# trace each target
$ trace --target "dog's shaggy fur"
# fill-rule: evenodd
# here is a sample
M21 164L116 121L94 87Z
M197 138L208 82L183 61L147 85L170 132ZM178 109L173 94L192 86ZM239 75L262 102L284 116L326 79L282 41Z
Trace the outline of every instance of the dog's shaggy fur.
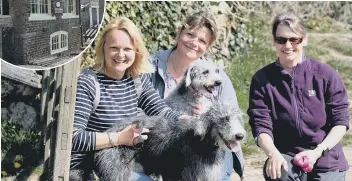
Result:
M204 110L207 110L208 108L216 98L218 94L219 87L222 83L222 79L219 72L220 72L219 68L213 62L201 59L199 59L191 64L189 68L187 69L183 78L175 89L171 93L166 99L166 103L174 110L179 111L181 114L192 115L192 105L196 104L201 105Z
M212 109L198 118L191 120L181 120L177 122L156 116L153 117L143 116L132 119L137 120L145 127L151 130L147 140L142 150L134 150L133 148L121 146L117 148L110 148L98 151L95 156L96 171L101 180L131 180L131 171L138 172L143 171L148 174L153 174L162 175L164 180L217 180L219 177L219 171L222 166L224 155L224 149L231 149L238 146L238 140L242 139L245 132L241 123L241 112L232 106L219 103L213 104L222 81L218 67L210 61L202 60L197 60L186 70L185 75L177 87L169 96L165 102L174 110L178 111L182 114L192 115L192 105L195 104L201 105L204 110ZM118 123L108 131L119 131L130 124L132 120L126 120Z
M131 172L139 172L143 171L147 174L153 174L162 175L164 181L173 180L182 180L186 181L193 180L218 180L221 175L221 170L223 167L224 152L235 147L242 138L245 133L243 127L241 111L230 105L222 103L214 103L207 112L202 115L196 120L181 120L177 121L169 120L159 116L150 117L146 116L140 116L135 119L143 127L150 129L149 138L145 141L143 149L139 150L135 150L130 147L122 147L105 149L100 151L95 154L95 159L97 168L96 171L101 181L126 180L131 180ZM115 127L112 128L108 131L119 131L131 123L127 121L117 123Z

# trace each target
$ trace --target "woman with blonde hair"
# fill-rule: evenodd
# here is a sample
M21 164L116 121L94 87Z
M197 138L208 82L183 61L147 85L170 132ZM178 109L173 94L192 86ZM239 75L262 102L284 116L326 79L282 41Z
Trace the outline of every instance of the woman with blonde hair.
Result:
M118 121L124 119L133 117L137 115L137 108L141 109L148 115L154 115L163 114L165 117L177 120L179 117L178 113L172 111L159 96L153 87L145 73L153 71L153 68L147 59L148 53L142 40L141 35L134 23L130 20L126 18L118 18L107 25L104 29L96 47L96 62L94 69L90 69L94 74L99 84L99 90L95 90L97 89L94 78L83 72L78 77L74 122L74 129L72 141L72 147L70 169L70 180L74 180L73 176L79 174L83 180L87 180L93 168L93 151L114 147L119 145L134 146L139 141L147 139L147 135L140 134L150 131L146 129L138 130L135 124L129 126L119 132L114 132L108 133L104 131L110 128ZM151 180L144 175L136 173L135 180ZM94 106L96 91L100 91L100 100L95 108L95 104ZM135 81L136 78L140 79L141 92L139 96L137 92L138 86Z

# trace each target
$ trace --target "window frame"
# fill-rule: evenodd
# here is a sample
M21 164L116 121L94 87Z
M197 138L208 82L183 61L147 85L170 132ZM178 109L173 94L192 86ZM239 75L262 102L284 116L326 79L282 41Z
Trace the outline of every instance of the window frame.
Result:
M63 7L63 13L62 17L63 19L74 18L79 18L79 16L75 13L77 12L76 9L76 2L75 0L63 0L63 4L62 9ZM69 3L71 1L72 1L72 11L70 12L68 12L69 6L70 6ZM66 10L67 12L65 12Z
M68 50L68 32L66 31L56 31L50 35L50 51L51 55L52 55ZM57 38L57 39L55 38L55 43L53 37L58 37ZM53 44L56 48L54 50L53 48Z
M33 13L32 10L32 5L33 0L30 0L29 3L30 8L30 12L29 21L46 20L52 20L56 19L55 16L52 16L52 11L51 6L52 0L39 0L42 1L47 1L47 6L48 12L44 13ZM39 6L40 8L40 5Z
M100 24L99 21L100 20L99 13L99 6L96 6L92 5L89 10L90 12L89 11L90 17L90 27L93 27L93 13L92 15L93 11L93 8L96 8L97 24L99 25Z
M31 14L49 14L51 10L50 6L51 2L51 0L30 0L29 2ZM36 9L34 10L38 10L36 12L32 12L33 8L32 10L32 6L35 5ZM47 12L41 12L42 10L42 5L45 9L45 5L46 7L47 8L42 11L47 10ZM35 2L33 1L37 1L37 3Z

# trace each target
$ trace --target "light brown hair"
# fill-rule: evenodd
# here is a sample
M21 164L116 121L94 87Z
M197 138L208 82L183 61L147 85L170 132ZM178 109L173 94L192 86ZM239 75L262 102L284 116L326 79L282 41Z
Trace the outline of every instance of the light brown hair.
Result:
M287 25L294 33L303 37L305 37L307 33L306 32L303 22L298 16L293 13L289 12L285 12L287 13L282 13L277 15L274 19L272 29L272 34L275 38L278 25L283 24L283 25Z

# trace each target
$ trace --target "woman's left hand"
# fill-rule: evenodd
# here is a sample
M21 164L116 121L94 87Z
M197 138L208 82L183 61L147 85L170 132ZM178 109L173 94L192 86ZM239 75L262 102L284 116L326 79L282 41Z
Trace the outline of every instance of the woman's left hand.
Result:
M319 149L314 149L316 150L306 150L299 153L295 155L294 159L298 159L298 160L302 159L305 160L301 163L304 164L301 166L304 171L306 172L310 172L316 162L321 156L322 153L321 152Z

